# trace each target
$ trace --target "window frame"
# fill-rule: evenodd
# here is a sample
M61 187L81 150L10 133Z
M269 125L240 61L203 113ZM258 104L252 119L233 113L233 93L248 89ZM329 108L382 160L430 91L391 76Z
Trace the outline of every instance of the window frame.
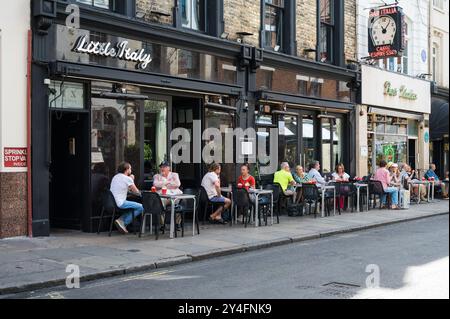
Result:
M180 0L179 5L180 3L180 13L181 19L180 24L183 29L185 29L201 33L206 33L208 28L209 18L208 20L207 7L207 1L209 0ZM203 6L201 14L203 15L203 19L200 15L200 20L198 21L199 27L198 29L194 28L193 27L193 18L195 10L193 10L194 6L192 6L198 2L202 2ZM188 18L189 24L190 25L184 25L183 22L184 20L182 7L183 9L182 2L184 1L190 5L186 6L187 12L190 12L190 21Z
M78 0L71 0L72 3L104 12L106 12L114 14L124 15L125 16L134 18L135 17L136 5L136 0L123 0L123 10L121 11L115 9L117 0L108 0L108 4L109 8L104 8L95 4L95 0L89 0L92 4L81 2Z
M284 17L286 8L286 4L285 0L278 0L282 2L282 6L271 3L267 3L271 0L263 0L263 12L262 16L263 32L264 36L262 40L264 49L275 50L274 48L277 46L280 46L279 52L284 52ZM271 30L267 30L266 15L270 9L275 10L277 19L277 29L275 32ZM267 40L267 33L276 33L277 41L276 45L272 48L272 43L268 44L266 40ZM269 25L272 26L272 24Z

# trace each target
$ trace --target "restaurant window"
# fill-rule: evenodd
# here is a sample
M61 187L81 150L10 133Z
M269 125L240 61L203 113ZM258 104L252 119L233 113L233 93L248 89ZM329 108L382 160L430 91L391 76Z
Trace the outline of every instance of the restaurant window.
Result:
M126 12L127 4L127 0L75 0L79 3L92 6L98 8L108 10L117 13L121 14L125 14Z
M92 153L91 160L93 171L98 171L101 166L104 174L111 180L115 174L118 166L121 162L127 161L132 164L133 173L136 177L136 181L141 181L142 176L141 167L141 157L140 146L141 136L140 132L141 122L141 103L143 102L116 99L92 98L91 115L92 120L91 129L91 143ZM113 84L96 82L92 84L93 96L98 91L106 91L111 92ZM129 93L140 94L139 88L131 86L125 87Z
M168 114L168 101L157 100L147 100L144 104L144 174L146 178L150 177L158 171L158 165L165 160L167 160L167 152L168 138L167 134Z
M334 5L333 0L319 0L320 27L319 34L319 50L320 54L319 58L320 62L327 63L333 63L333 39L335 23L334 14Z
M284 0L264 0L264 47L273 49L276 51L281 51L283 48L283 43L284 7Z
M181 11L182 27L198 31L206 31L206 0L180 0Z

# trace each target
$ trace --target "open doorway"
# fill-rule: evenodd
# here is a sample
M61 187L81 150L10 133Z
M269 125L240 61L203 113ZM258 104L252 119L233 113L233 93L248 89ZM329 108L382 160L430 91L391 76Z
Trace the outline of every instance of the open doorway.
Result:
M50 224L51 228L58 228L88 231L89 201L89 190L87 186L89 185L89 114L85 112L57 111L51 111L51 153L50 176Z
M411 167L411 168L415 170L416 168L416 157L417 149L416 151L417 140L415 139L409 139L408 144L408 163Z

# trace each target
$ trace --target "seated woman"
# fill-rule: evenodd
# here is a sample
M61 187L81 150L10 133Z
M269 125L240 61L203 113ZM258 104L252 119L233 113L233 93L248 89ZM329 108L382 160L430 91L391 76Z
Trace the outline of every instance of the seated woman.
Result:
M345 172L345 168L344 164L341 163L336 166L335 171L332 175L332 178L334 182L348 182L350 179L350 175ZM345 195L344 197L343 195L339 197L339 205L340 209L344 209L345 203ZM343 188L348 189L347 192L349 191L349 187L345 187Z
M426 187L419 187L419 185L413 182L418 181L418 178L415 170L412 170L411 166L407 165L409 164L404 164L402 169L400 175L401 186L405 189L409 189L410 185L411 185L412 190L412 194L410 195L414 195L417 197L421 196L420 197L421 201L427 201L427 191Z
M309 182L311 180L305 172L303 166L299 165L298 165L294 174L293 173L293 177L296 183L300 184Z
M384 192L382 196L382 202L383 208L386 208L387 202L387 194L391 194L392 205L392 209L398 209L398 198L399 192L397 188L391 186L391 177L389 172L386 167L387 165L386 161L381 160L379 166L374 175L373 180L381 182Z
M250 168L249 164L243 164L241 167L241 174L238 179L238 185L241 184L244 188L249 189L249 188L254 189L256 188L256 182L255 178L251 175L250 174Z
M299 184L307 183L311 181L307 174L304 171L304 170L303 166L299 165L298 165L294 174L293 173L293 177L296 183ZM302 188L297 188L296 202L299 203L303 201L303 193Z
M345 168L344 164L341 163L336 166L335 171L332 175L333 181L336 182L348 182L350 179L350 175L345 172Z
M387 167L389 171L391 179L391 180L390 186L395 188L400 189L401 185L401 180L400 173L398 167L398 165L394 163L389 163Z

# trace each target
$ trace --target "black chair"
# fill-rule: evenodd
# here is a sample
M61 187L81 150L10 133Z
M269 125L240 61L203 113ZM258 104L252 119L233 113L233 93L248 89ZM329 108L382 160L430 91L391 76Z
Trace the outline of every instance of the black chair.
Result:
M210 200L204 187L200 187L200 192L199 205L203 214L203 225L204 223L205 225L208 214L209 211L211 213L208 215L212 215L217 207L223 207L225 203L217 203L210 201Z
M380 201L380 210L382 207L382 197L385 195L389 196L388 197L388 203L391 203L390 194L385 194L384 190L382 183L379 181L374 180L370 180L369 183L369 196L371 196L373 201L373 207L375 210L376 206L376 199L377 195ZM390 205L391 204L387 205L390 206Z
M283 204L286 208L288 205L289 200L293 200L294 196L295 195L286 195L281 186L279 183L272 183L275 185L279 187L280 197L278 204L281 212L281 208L283 207Z
M274 208L273 206L273 211L276 211L277 217L277 223L280 224L280 218L279 220L280 210L280 200L281 194L282 192L280 187L279 184L268 184L264 186L265 191L266 190L271 190L273 193L273 202ZM266 199L269 201L270 203L270 199Z
M302 184L303 199L305 204L308 204L309 208L308 213L310 216L311 214L312 205L314 204L314 217L317 218L317 212L318 204L320 200L320 196L318 187L314 184Z
M151 214L152 218L155 222L155 231L156 241L159 237L160 223L160 217L165 216L166 212L161 200L159 194L151 192L142 192L142 199L144 210L144 214ZM142 218L141 229L145 218Z
M181 200L178 204L175 211L181 215L182 220L181 227L182 233L182 237L184 237L185 227L185 220L186 214L192 214L193 222L193 227L196 227L198 235L200 235L199 220L198 211L199 213L199 203L198 196L199 198L199 193L198 189L187 188L183 190L183 194L190 195L196 195L196 202L195 221L194 218L194 204L192 200Z
M126 210L118 208L114 196L110 190L107 190L102 193L102 208L98 227L97 234L100 234L103 221L104 218L111 218L109 233L110 238L112 233L113 226L115 219L120 217L121 215L132 212L134 211L131 209ZM108 216L105 216L105 212L112 213Z
M339 215L341 215L340 199L342 196L345 200L344 205L346 201L347 203L349 198L351 199L351 210L352 214L354 212L357 195L357 193L356 186L351 183L344 182L340 183L335 183L337 200L339 200L338 205L339 203L338 207Z
M242 211L243 217L243 221L242 221L245 227L246 229L249 222L250 223L252 215L252 213L254 210L254 206L250 199L250 198L249 194L247 190L243 188L239 188L241 189L234 189L233 194L233 198L235 207L238 211Z

